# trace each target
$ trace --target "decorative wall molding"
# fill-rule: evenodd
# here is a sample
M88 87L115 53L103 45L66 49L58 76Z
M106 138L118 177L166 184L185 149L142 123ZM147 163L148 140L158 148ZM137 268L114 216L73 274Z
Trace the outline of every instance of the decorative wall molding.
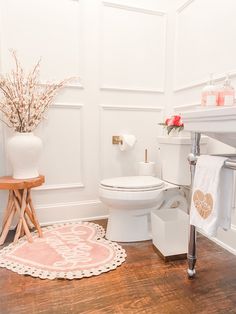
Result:
M85 187L83 183L79 182L78 183L74 183L60 184L47 185L43 185L39 187L34 188L35 191L51 190L68 189L83 188Z
M181 6L177 8L176 12L179 14L185 9L194 1L196 0L188 0L184 2Z
M167 18L167 12L149 9L141 8L143 7L130 6L118 3L106 1L103 1L102 3L104 7L110 7L123 10L140 13L158 16L164 18L165 20L165 27L164 31L166 34ZM164 94L165 92L165 79L166 71L165 71L163 79L163 88L158 89L146 88L141 87L143 86L132 87L110 86L109 84L105 84L101 83L100 86L100 90L103 91L131 92L146 93L151 93ZM165 49L164 54L164 63L166 63L166 48L167 42L166 37L168 36L165 36L164 49ZM100 65L101 63L101 59L102 53L100 48L100 50ZM102 39L102 30L100 30L101 34L100 35L100 39Z
M35 191L55 190L64 189L73 189L77 188L82 189L80 188L85 188L85 185L83 183L83 165L84 161L83 159L83 155L81 152L80 158L81 162L80 163L80 172L81 174L82 182L76 182L70 183L72 182L60 184L46 184L39 187L35 188ZM83 119L83 112L82 110L84 106L83 104L69 103L59 102L55 102L55 103L51 105L51 109L68 109L68 110L72 109L76 109L81 110L81 117L80 121L84 120ZM81 151L83 151L83 123L80 123L80 135Z
M56 102L52 104L51 107L52 108L68 109L83 109L84 105L82 104L71 103L65 102L67 103L63 102Z
M130 106L110 105L100 104L99 127L99 135L100 133L99 142L99 164L100 166L99 171L99 175L100 179L106 178L108 174L106 169L112 165L107 165L103 158L110 155L106 153L107 148L111 143L109 144L108 140L108 136L111 138L113 134L114 135L119 135L119 133L123 133L126 126L126 133L128 128L133 134L135 128L139 128L136 121L134 125L131 121L130 123L124 122L115 130L111 131L109 126L108 130L106 128L108 124L112 124L109 119L114 117L114 122L117 118L115 116L119 114L118 122L122 116L126 116L129 114L130 117L138 115L140 118L144 114L149 116L146 117L157 117L156 121L154 125L158 125L158 121L160 117L160 122L163 118L163 113L165 109L164 107L152 106L139 106L141 105L134 106ZM111 146L109 149L112 154L112 159L114 155L113 155L112 151L117 150L119 151L118 147L115 148ZM129 154L124 154L123 157L128 159L129 161ZM114 159L114 163L116 163L118 159ZM123 158L121 158L121 163L122 161ZM109 132L109 136L107 132L107 131ZM143 134L141 137L145 135Z
M166 16L166 12L157 10L148 9L140 7L132 6L130 6L118 3L106 1L103 1L102 3L104 6L111 7L115 8L120 9L137 12L151 15Z
M165 110L166 109L162 107L146 106L125 106L107 105L100 105L101 109L106 110L123 111L153 111L160 112Z
M82 81L78 82L80 81L73 81L75 82L68 83L64 85L67 88L73 88L84 89L84 87L81 82ZM50 85L54 85L51 82L41 81L39 85L43 86ZM60 81L59 79L58 81Z
M101 204L101 201L97 199L93 199L95 200L86 200L80 201L68 202L64 202L48 204L44 204L40 205L36 204L35 207L37 210L44 209L50 209L56 207L66 207L68 206L73 207L82 205L86 204L87 205ZM34 191L36 189L35 187Z
M173 88L175 93L187 90L193 88L200 87L206 84L209 80L209 79L204 78L204 79L197 81L193 81L186 85L181 86ZM219 73L220 74L215 73L217 74L214 73L214 81L217 82L223 81L225 78L225 74ZM232 70L234 71L229 71L230 75L231 79L232 78L236 77L236 70Z
M176 11L176 19L175 32L175 36L174 55L174 68L173 72L174 82L174 87L173 91L174 93L178 92L194 87L200 86L204 84L205 82L205 80L200 82L192 82L189 84L185 86L178 86L177 88L176 83L175 76L176 70L177 58L176 54L177 50L178 32L178 22L177 22L180 15L187 7L192 4L195 0L186 0Z
M202 79L194 81L189 82L189 84L184 85L180 86L176 86L176 82L174 82L174 93L181 92L189 89L194 88L200 87L206 84L206 83L210 80L206 78L202 78ZM188 0L182 4L176 11L176 21L177 21L181 13L192 4L192 3L197 0ZM176 67L176 59L177 61L176 53L177 49L178 33L178 27L176 22L175 37L175 44L174 63L174 70ZM225 73L214 73L214 78L215 82L217 82L222 81L225 77ZM231 78L236 77L236 69L232 69L232 71L227 71L231 74L230 75Z
M163 90L151 89L133 88L128 88L130 87L125 88L116 86L117 87L105 85L102 85L100 88L100 90L105 91L114 91L131 92L148 93L153 93L164 94L165 92L163 88Z
M174 112L179 112L190 111L195 109L200 106L200 103L195 103L197 104L188 104L184 105L176 106L173 107Z

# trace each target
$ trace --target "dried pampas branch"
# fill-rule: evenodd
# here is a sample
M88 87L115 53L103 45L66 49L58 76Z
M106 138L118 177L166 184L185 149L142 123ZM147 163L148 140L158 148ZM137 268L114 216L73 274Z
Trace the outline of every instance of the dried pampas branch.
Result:
M41 59L39 60L31 71L26 76L14 50L13 50L12 54L15 64L15 69L11 71L10 75L0 76L0 91L3 97L0 101L0 109L3 118L0 120L6 124L9 127L13 129L17 132L32 132L42 120L46 110L47 110L57 94L67 83L74 78L70 78L66 79L56 84L50 84L42 86L39 81L39 72Z

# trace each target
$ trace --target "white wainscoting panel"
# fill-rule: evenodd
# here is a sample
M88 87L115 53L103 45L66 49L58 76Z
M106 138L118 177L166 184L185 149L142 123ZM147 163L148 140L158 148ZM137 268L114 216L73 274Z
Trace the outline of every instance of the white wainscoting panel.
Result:
M29 0L1 0L1 23L2 63L4 66L3 70L8 71L12 66L11 56L8 49L13 49L17 51L20 59L26 68L31 68L41 56L42 59L41 66L41 78L43 82L61 79L68 77L81 75L82 68L81 25L82 20L81 15L80 1L60 0L34 0L34 4ZM77 84L80 88L80 83L72 83L73 86Z
M51 189L56 189L79 188L83 187L82 164L83 149L82 140L82 126L83 122L82 113L82 105L70 104L54 104L48 113L48 119L42 123L37 132L42 139L43 143L43 150L40 167L40 172L46 176L46 184L38 189L40 190Z
M177 10L175 60L175 72L174 70L175 91L177 91L205 84L209 76L209 73L213 73L216 79L220 79L228 72L235 76L236 72L235 58L236 52L236 45L233 39L232 34L236 33L236 21L235 17L236 3L234 0L189 0Z
M101 36L101 89L140 91L157 92L164 93L165 70L166 38L166 14L163 12L111 3L112 2L103 2Z
M145 149L148 149L148 160L158 162L157 136L161 134L163 128L157 124L162 121L163 112L163 108L157 107L140 106L138 107L132 106L128 107L101 105L101 116L100 120L101 124L101 135L100 139L101 147L100 157L101 169L101 178L105 178L115 176L120 176L137 175L137 163L140 161L144 161L144 153ZM123 134L132 134L136 137L137 141L133 149L129 151L121 151L118 145L112 145L112 135L121 135Z

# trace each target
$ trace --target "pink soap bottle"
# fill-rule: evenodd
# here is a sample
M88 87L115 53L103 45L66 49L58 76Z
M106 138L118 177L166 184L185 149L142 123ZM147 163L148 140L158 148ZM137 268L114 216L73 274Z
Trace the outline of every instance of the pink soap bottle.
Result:
M204 106L216 106L218 101L218 92L216 86L214 85L213 76L214 75L210 74L210 79L206 86L203 88L202 93L201 105Z
M219 92L218 101L218 106L233 106L234 104L235 92L234 88L231 84L230 77L229 79L229 74L227 74L224 83Z

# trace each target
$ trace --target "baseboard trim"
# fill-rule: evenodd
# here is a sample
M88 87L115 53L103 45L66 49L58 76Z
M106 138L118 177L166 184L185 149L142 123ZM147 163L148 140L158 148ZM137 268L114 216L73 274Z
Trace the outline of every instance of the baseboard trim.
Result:
M59 223L68 223L82 221L95 221L99 220L108 219L108 215L103 215L105 216L97 216L85 218L78 219L80 218L66 220L62 220L50 222L45 222L39 224L42 226L46 226Z
M41 205L36 205L35 207L39 221L42 226L58 223L62 223L74 221L79 221L83 220L90 221L102 219L106 219L108 216L108 209L107 211L99 200L84 200L86 201L63 203L58 203ZM3 210L0 210L0 226L1 224Z
M83 220L91 220L102 219L108 215L108 209L107 211L99 200L87 200L83 201L67 203L48 204L35 206L40 224L45 225L56 223L61 222L59 223L65 222Z
M234 255L236 255L236 249L235 249L228 245L224 242L215 237L210 237L203 232L199 230L198 231L199 233L206 237L210 240L214 242L215 243L228 251ZM231 230L235 231L234 229Z

